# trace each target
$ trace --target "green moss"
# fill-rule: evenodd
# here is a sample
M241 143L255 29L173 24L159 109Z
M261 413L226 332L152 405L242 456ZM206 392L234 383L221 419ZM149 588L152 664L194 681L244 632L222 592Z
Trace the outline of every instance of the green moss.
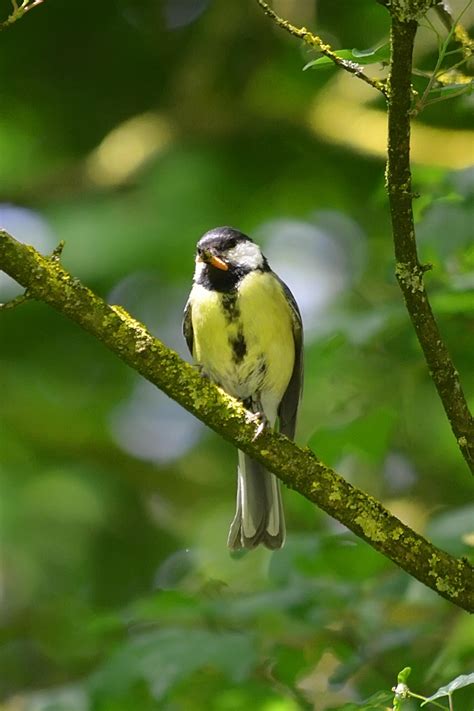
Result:
M337 501L341 501L343 497L340 490L337 486L333 486L331 493L329 495L329 501L335 502Z
M436 554L432 554L429 559L429 563L430 569L428 575L431 577L435 578L435 589L451 598L457 598L460 593L464 591L464 587L460 587L460 581L456 580L452 575L438 575L437 568L445 569L444 561Z
M367 514L361 514L355 518L355 522L361 529L365 537L374 542L385 542L387 539L387 534L383 531L381 523L375 520Z
M447 593L452 598L456 598L460 595L458 594L464 590L464 589L459 590L453 585L453 581L446 577L441 577L441 576L436 579L436 587L439 592L443 593Z
M397 527L392 531L391 536L393 540L399 540L403 534L403 530L401 527Z

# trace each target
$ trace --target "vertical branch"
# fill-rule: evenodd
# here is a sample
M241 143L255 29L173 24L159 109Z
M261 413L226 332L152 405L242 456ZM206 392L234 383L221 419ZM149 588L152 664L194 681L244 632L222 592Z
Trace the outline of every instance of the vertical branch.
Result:
M461 452L472 473L474 473L474 420L469 410L456 369L436 323L424 285L423 276L427 268L420 264L418 257L412 207L412 188L410 164L410 114L412 94L411 83L413 47L418 23L413 19L404 21L393 13L391 28L392 56L389 80L388 115L388 143L387 186L389 197L396 262L396 275L414 328L433 380Z

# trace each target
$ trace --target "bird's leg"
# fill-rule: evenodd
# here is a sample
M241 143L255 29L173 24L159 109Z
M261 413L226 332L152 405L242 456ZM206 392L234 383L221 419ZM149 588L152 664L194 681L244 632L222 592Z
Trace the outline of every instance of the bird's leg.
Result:
M257 429L251 441L255 441L263 432L266 427L270 426L270 423L263 410L259 395L249 398L244 401L244 407L248 410L247 421L257 424Z

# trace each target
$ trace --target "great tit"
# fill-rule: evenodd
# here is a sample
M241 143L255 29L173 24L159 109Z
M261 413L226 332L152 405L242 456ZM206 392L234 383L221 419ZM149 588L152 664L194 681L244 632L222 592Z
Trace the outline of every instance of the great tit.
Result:
M218 227L208 232L198 241L193 286L184 311L183 332L192 355L206 376L232 396L240 400L249 411L259 414L266 426L275 427L278 419L280 432L294 439L297 413L301 394L303 374L303 332L301 316L296 301L288 288L271 269L259 246L244 234L230 227ZM239 450L238 459L236 513L230 527L227 543L230 549L253 548L261 543L272 550L283 546L285 538L285 526L279 480L259 463Z

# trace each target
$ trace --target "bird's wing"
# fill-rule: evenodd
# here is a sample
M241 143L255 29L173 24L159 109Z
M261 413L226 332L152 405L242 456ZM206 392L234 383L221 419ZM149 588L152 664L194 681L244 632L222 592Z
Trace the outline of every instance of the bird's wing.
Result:
M297 304L290 290L282 280L276 277L281 285L290 306L292 314L294 344L295 346L295 360L292 374L286 390L281 401L278 412L280 424L280 432L293 439L295 434L297 413L302 391L303 381L303 327L301 315Z
M182 328L184 337L191 355L193 355L193 351L194 335L193 330L191 308L191 303L189 298L184 309Z

